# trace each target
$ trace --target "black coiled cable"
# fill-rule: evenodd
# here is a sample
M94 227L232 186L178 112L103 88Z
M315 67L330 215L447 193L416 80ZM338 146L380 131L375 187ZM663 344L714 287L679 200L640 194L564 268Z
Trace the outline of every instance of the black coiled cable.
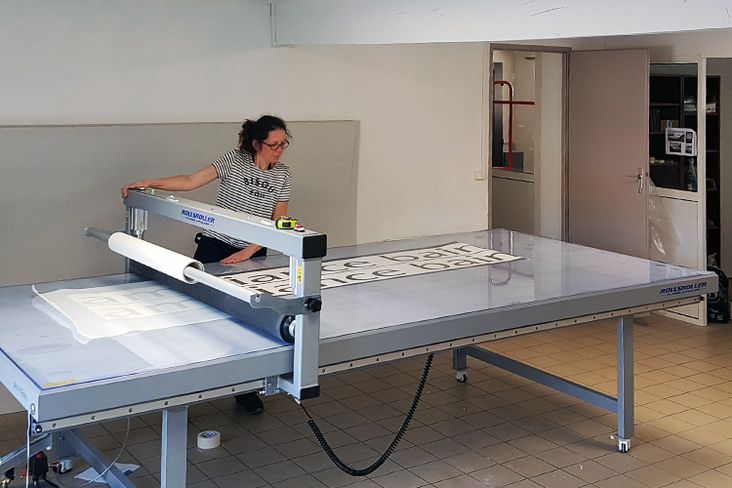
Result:
M433 354L429 354L427 358L423 372L411 406L400 429L389 446L377 461L367 467L360 469L354 468L346 464L341 460L330 446L314 420L302 403L300 404L303 410L309 419L307 422L324 451L337 467L346 473L352 476L365 476L370 474L380 467L391 455L404 435L415 413L421 398L429 373L433 359Z

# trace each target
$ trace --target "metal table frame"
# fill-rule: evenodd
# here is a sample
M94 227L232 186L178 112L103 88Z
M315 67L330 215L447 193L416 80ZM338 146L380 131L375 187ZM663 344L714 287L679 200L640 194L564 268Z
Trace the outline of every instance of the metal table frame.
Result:
M559 300L477 312L412 323L352 336L321 339L316 346L316 359L297 356L297 338L294 346L285 346L256 354L213 361L202 366L190 365L159 372L138 374L133 377L68 386L44 392L26 376L18 373L18 367L4 354L0 355L0 379L13 378L13 383L6 385L31 414L35 450L50 446L52 436L59 453L81 455L93 466L104 469L106 462L75 428L79 426L156 411L163 411L161 451L161 488L185 487L186 460L187 406L248 391L259 391L269 394L284 390L282 380L292 373L298 363L317 367L311 372L316 376L444 350L452 350L457 380L464 378L468 356L485 361L614 412L618 415L618 449L623 452L629 451L634 426L633 403L633 316L696 302L703 293L716 291L716 278L711 273L699 272L693 276L668 280L649 286L605 293L593 293ZM617 320L618 390L615 398L475 346L489 341L589 322L603 319ZM126 393L139 392L138 396L112 407L100 408L92 407L124 385ZM114 468L103 476L110 486L127 488L134 485ZM0 460L7 467L25 460L24 448L21 454L15 453ZM674 299L663 294L663 288L681 286L688 290ZM76 406L84 404L86 410L63 410L73 398ZM236 370L246 371L248 375L246 379ZM536 323L536 317L543 317L542 323Z

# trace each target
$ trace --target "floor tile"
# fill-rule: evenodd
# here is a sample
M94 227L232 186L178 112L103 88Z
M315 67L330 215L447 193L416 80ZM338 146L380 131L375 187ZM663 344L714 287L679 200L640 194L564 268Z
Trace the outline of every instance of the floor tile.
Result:
M591 460L583 461L563 468L565 471L586 482L593 483L616 476L618 472L603 465Z
M406 468L412 468L412 467L428 463L438 460L437 457L418 447L411 448L396 452L391 457L392 461Z
M523 480L525 477L505 467L498 465L470 473L470 476L482 483L485 486L498 487L508 485L515 482Z
M409 471L402 470L382 476L374 477L373 481L383 488L417 488L426 484L424 479Z
M434 483L462 475L464 472L442 460L438 460L410 468L410 471L419 477L430 483Z
M513 460L503 463L503 466L527 478L531 478L538 475L555 470L554 466L533 456L528 456Z
M730 460L729 456L711 448L703 447L703 448L685 453L681 457L711 469L727 464Z
M715 470L709 470L689 478L689 480L702 486L705 488L727 488L732 486L732 477Z
M554 470L532 478L531 480L544 488L578 488L586 485L586 481L576 477L569 473L563 470Z
M489 485L472 477L468 475L465 475L454 478L452 478L433 484L437 488L484 488ZM492 485L495 486L501 486L499 485Z
M681 481L680 477L670 472L662 470L657 467L650 465L625 473L629 477L646 485L656 488L667 485L674 482Z
M674 474L682 478L690 478L707 470L708 468L690 460L680 456L677 456L659 461L653 464L655 466L663 470Z
M479 454L475 452L468 452L445 458L444 461L451 466L456 468L465 473L469 473L481 469L486 468L495 464L496 463L487 456Z

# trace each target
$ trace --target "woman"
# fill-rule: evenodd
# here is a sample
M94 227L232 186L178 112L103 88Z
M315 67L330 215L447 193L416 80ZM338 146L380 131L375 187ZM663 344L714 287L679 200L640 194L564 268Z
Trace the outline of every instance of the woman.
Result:
M217 178L221 180L217 198L217 206L274 220L287 214L291 190L291 174L288 167L279 160L289 143L289 132L284 121L277 117L266 115L255 121L246 119L239 134L239 144L237 148L225 154L209 165L191 174L157 179L139 180L121 187L122 196L126 197L129 189L152 188L174 191L192 190L204 186ZM254 257L266 255L266 248L209 230L205 230L196 236L197 248L193 258L205 263L218 261L224 264L234 264ZM237 396L237 403L243 406L245 411L250 414L260 413L264 407L255 392Z

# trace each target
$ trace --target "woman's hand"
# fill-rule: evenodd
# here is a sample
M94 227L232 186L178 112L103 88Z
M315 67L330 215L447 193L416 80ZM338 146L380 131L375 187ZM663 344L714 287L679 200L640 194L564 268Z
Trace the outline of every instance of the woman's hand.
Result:
M137 181L124 185L121 189L121 194L122 198L126 198L130 189L141 189L150 187L150 180L137 180Z
M255 251L251 250L252 246L251 245L246 248L242 250L236 252L220 261L221 264L233 264L245 261L251 258Z

